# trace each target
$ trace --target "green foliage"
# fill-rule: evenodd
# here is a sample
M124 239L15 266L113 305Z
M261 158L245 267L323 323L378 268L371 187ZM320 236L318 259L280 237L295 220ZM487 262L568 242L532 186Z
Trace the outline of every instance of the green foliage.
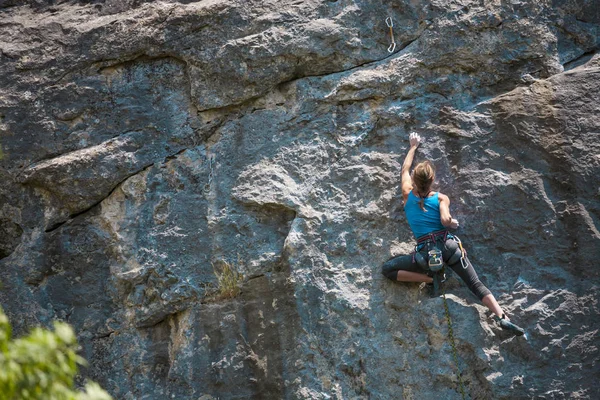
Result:
M8 319L0 307L0 400L107 400L111 399L110 395L93 382L87 384L84 392L73 390L74 380L77 373L78 365L85 365L85 360L76 353L78 347L75 334L68 324L60 322L55 322L53 331L35 327L28 336L16 339L11 338L12 332Z
M240 286L243 281L243 275L236 270L235 266L224 260L220 260L215 264L213 262L213 270L217 278L218 284L217 291L210 296L209 300L222 300L237 297L241 292L241 288Z

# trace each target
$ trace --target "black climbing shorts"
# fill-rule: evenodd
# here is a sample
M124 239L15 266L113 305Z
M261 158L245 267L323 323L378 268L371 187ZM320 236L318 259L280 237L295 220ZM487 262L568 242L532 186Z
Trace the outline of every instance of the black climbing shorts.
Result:
M462 266L460 259L448 266L464 281L467 286L480 300L487 295L491 293L489 289L480 281L475 270L466 256L464 260L466 268ZM419 267L414 258L413 254L408 255L403 255L392 258L382 265L382 274L388 278L395 281L397 280L397 274L399 270L414 272L424 274L428 274L428 270L425 270Z

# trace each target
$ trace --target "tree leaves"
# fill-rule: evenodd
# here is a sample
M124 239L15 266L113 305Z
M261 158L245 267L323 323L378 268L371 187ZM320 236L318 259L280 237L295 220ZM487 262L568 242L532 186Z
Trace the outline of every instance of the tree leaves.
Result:
M97 384L92 382L87 383L84 392L73 390L74 379L77 374L78 366L86 366L86 361L77 354L78 346L74 331L68 324L58 321L54 322L53 330L49 330L38 327L33 329L28 335L17 339L12 339L12 330L7 317L0 307L0 400L36 400L40 399L57 400L111 400L111 396Z

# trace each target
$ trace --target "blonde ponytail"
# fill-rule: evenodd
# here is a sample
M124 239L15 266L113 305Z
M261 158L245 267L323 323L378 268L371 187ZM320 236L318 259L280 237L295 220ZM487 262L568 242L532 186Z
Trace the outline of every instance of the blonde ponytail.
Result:
M424 205L424 201L425 199L431 191L431 186L434 180L435 176L435 166L428 160L418 163L413 171L413 175L412 177L413 183L420 198L419 204L421 209L426 212Z

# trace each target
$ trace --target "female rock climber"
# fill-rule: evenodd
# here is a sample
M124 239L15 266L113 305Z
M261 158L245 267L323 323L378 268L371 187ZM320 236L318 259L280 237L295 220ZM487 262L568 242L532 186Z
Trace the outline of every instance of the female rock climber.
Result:
M459 225L458 221L452 217L449 210L450 202L449 197L439 192L435 192L431 188L435 178L435 167L429 160L417 164L411 175L409 171L417 148L421 142L421 137L415 133L410 133L410 148L403 164L401 172L402 183L401 183L405 214L410 227L417 241L416 251L410 255L398 256L386 262L382 268L383 275L392 280L406 282L420 282L433 283L433 278L424 259L428 258L428 250L435 248L441 250L443 260L466 284L471 291L489 308L502 328L514 331L520 335L524 334L524 330L510 322L490 290L483 285L461 246L459 240L449 233L447 229L456 229Z

